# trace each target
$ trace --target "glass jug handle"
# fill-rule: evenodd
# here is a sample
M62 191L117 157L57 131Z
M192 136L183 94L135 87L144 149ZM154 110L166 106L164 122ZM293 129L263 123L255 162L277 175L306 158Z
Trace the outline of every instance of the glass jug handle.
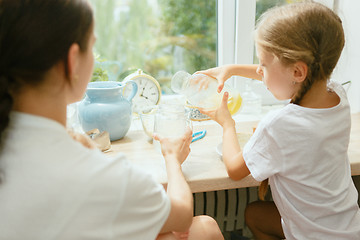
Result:
M131 101L135 96L137 92L138 88L137 84L136 82L131 80L128 80L121 83L125 85L130 84L132 84L132 90L128 97L126 99L129 101Z

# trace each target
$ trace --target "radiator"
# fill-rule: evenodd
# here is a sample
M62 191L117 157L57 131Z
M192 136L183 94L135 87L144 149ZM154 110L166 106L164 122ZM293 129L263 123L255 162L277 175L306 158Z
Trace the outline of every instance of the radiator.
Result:
M248 203L258 200L258 187L252 187L250 188L243 188L208 192L198 193L194 193L194 215L208 215L213 217L217 222L222 232L229 231L241 230L244 236L251 237L251 234L245 224L244 215L245 208ZM353 180L359 193L360 191L360 176L353 176ZM271 194L269 190L265 200L271 200ZM358 202L360 206L360 197Z
M245 224L244 217L244 213L246 205L251 202L258 200L258 187L252 187L250 188L244 188L225 190L216 191L199 193L194 193L194 215L208 215L213 217L217 222L221 231L230 231L241 230L244 236L251 236L250 232L247 228Z

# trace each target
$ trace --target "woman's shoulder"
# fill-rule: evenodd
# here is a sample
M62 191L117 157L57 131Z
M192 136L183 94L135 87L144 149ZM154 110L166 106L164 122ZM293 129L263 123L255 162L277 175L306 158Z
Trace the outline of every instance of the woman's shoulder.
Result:
M122 153L117 154L112 156L109 156L97 149L88 149L82 146L74 146L73 150L78 150L78 154L72 159L74 168L75 171L86 176L96 177L99 180L104 179L105 182L107 182L106 178L113 181L132 181L136 182L141 180L141 176L146 175L146 172L143 171L128 160L126 155Z

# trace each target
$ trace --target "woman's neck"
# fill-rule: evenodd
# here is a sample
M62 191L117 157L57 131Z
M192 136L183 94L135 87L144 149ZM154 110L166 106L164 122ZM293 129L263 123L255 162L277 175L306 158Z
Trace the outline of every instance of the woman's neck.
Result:
M66 107L67 105L63 95L56 86L49 84L43 84L36 87L24 87L15 94L14 101L13 110L40 116L48 118L57 121L65 127L66 125Z

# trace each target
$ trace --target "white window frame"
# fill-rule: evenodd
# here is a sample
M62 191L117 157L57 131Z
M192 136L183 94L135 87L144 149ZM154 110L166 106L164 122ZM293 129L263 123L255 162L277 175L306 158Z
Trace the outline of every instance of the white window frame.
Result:
M253 56L254 46L253 33L255 25L256 1L230 0L219 0L218 5L218 67L227 64L253 64ZM234 80L235 78L229 80L232 85L241 90L243 86L243 81L238 81L239 79ZM240 78L242 77L235 77Z
M252 64L254 61L254 32L255 26L256 4L255 0L248 1L240 0L218 0L218 66L229 64ZM282 101L278 101L266 88L261 82L254 81L252 84L254 92L261 96L263 105L280 104L285 102ZM242 93L245 89L246 82L249 83L249 79L237 76L236 76L227 81Z

